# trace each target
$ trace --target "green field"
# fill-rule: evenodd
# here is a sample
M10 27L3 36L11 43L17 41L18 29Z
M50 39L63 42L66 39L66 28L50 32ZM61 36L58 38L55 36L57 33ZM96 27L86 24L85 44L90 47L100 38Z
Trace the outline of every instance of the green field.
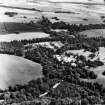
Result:
M80 32L81 35L87 35L87 37L98 37L102 36L105 37L105 29L91 29L93 30L88 30Z
M8 86L13 86L17 84L22 84L26 83L31 80L36 79L39 77L42 77L42 68L40 64L36 63L26 59L19 57L11 55L1 54L0 55L0 88L3 89L8 88Z

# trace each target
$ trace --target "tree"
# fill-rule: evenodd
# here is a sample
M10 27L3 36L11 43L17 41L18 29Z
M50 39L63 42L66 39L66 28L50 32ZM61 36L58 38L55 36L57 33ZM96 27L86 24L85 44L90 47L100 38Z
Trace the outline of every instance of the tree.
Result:
M101 74L105 75L105 71Z
M89 101L86 99L82 99L81 101L81 105L89 105Z

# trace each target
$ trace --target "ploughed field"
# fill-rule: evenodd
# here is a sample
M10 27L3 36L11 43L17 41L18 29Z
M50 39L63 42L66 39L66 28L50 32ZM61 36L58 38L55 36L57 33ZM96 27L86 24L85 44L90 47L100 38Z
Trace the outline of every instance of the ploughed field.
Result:
M25 84L31 80L34 80L38 78L43 76L42 73L42 66L39 64L31 61L24 58L19 57L11 55L4 54L0 54L0 89L4 89L3 90L7 88L9 87L7 86L13 86L17 84Z
M21 40L28 39L26 40L36 38L50 37L48 36L50 35L43 32L41 32L41 30L38 25L36 26L35 24L34 26L30 24L26 23L21 24L23 23L19 23L9 22L11 23L7 22L3 22L5 23L0 23L0 42L4 42L2 41L7 42L9 42L15 40Z
M23 23L9 22L0 22L0 34L14 33L25 32L34 32L41 31L40 27L37 25L32 26L32 25L27 23Z

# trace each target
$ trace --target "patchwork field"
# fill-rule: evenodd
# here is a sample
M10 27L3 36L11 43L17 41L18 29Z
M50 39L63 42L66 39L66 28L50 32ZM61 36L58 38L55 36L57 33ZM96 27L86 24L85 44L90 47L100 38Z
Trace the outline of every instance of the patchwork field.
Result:
M9 3L8 6L13 7L18 7L17 9L15 8L2 7L2 4L0 7L0 22L9 22L7 21L12 22L28 22L32 20L35 22L42 16L46 16L47 17L53 22L59 21L63 21L76 24L81 24L79 23L86 24L92 24L101 23L105 20L101 18L101 16L105 16L104 10L105 11L104 5L88 5L80 4L64 3L39 3L38 2L31 4L32 3L28 3L23 6L22 2L20 5L18 4L11 5ZM5 16L5 12L15 12L18 14L14 16L12 17L10 17L6 15ZM27 9L34 9L31 11L32 10L27 10L23 9L23 7ZM57 16L58 20L52 18ZM19 8L21 9L18 9Z
M96 4L72 3L64 2L60 3L54 2L50 2L47 0L27 0L31 2L26 2L26 0L12 0L11 2L8 0L0 0L0 41L1 45L0 54L0 89L5 90L0 93L0 101L4 101L4 105L10 105L16 104L21 105L46 104L51 105L55 104L56 105L60 104L67 105L71 104L92 105L104 105L105 101L105 76L103 75L103 71L105 74L105 47L104 38L102 38L104 44L101 44L99 38L88 38L86 39L82 36L79 36L77 32L80 32L81 35L83 34L89 37L93 37L104 36L105 32L105 26L100 23L105 23L105 4ZM86 3L91 2L100 3L95 0L84 0ZM81 31L87 29L97 29L95 30L89 30L81 32ZM13 88L8 88L9 86L13 86ZM98 84L103 84L103 87ZM26 41L19 41L21 40L28 40ZM58 21L60 23L54 23ZM18 41L12 41L16 39ZM15 86L19 83L20 85ZM41 39L34 39L39 38Z

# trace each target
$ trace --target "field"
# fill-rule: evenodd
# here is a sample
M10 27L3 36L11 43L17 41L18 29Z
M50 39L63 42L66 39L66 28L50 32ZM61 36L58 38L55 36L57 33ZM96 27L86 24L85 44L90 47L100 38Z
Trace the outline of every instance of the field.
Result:
M5 34L14 33L18 32L16 33L23 32L40 32L41 30L39 26L38 25L34 25L34 26L28 23L25 23L21 24L23 23L9 22L0 22L0 34Z
M96 68L91 68L90 70L94 71L94 73L98 75L98 78L95 80L93 81L96 82L94 81L98 82L99 84L103 84L104 88L105 86L105 76L101 74L105 71L105 65L104 65Z
M26 32L26 33L12 34L10 34L0 35L0 42L9 42L15 40L19 41L20 40L30 39L37 38L49 37L49 34L47 34L43 32Z
M105 4L88 4L88 2L94 3L101 3L94 0L84 0L85 3L52 2L49 0L27 0L28 2L25 0L11 0L11 2L8 0L0 0L0 43L1 47L0 52L0 105L62 105L105 105L105 76L103 75L103 71L105 74L105 36L104 38L105 30L105 25L102 23L105 23ZM95 37L103 36L100 43L100 38L95 38ZM83 37L82 35L87 35L87 37ZM2 100L5 103L1 103Z
M9 55L4 54L0 54L0 88L4 90L6 88L8 88L8 86L13 86L17 84L22 84L26 83L31 80L33 79L37 79L38 77L42 77L42 73L41 72L42 68L40 64L36 63L26 59L20 57Z
M92 30L88 30L81 32L80 33L80 34L87 35L87 37L98 37L102 36L105 37L105 29L94 29Z
M34 21L38 20L39 17L41 16L40 12L37 11L21 10L20 9L13 9L13 8L4 8L4 7L0 7L1 11L0 11L0 22L19 22L20 23L20 22L27 23L33 20ZM16 12L18 14L12 17L10 17L9 15L5 15L5 12ZM37 17L35 18L35 17ZM24 17L25 16L25 17ZM37 19L36 19L37 18Z
M20 7L20 8L24 7L30 9L35 9L35 11L27 10L24 9L24 10L13 8L5 8L1 6L0 9L1 7L0 18L0 22L21 22L25 23L26 21L26 23L31 21L32 19L35 22L42 16L48 17L52 22L61 21L63 21L76 24L81 24L79 23L86 24L92 24L101 23L105 20L101 18L101 16L105 16L104 12L105 10L104 5L89 5L79 4L63 3L35 3L31 5L31 3L28 3L23 6L23 4L14 4L14 7ZM18 14L16 16L12 17L10 17L6 15L3 14L6 12L17 12ZM58 20L52 18L57 16ZM8 5L12 6L9 4L8 4ZM36 10L41 10L39 11ZM25 15L25 19L24 17Z

